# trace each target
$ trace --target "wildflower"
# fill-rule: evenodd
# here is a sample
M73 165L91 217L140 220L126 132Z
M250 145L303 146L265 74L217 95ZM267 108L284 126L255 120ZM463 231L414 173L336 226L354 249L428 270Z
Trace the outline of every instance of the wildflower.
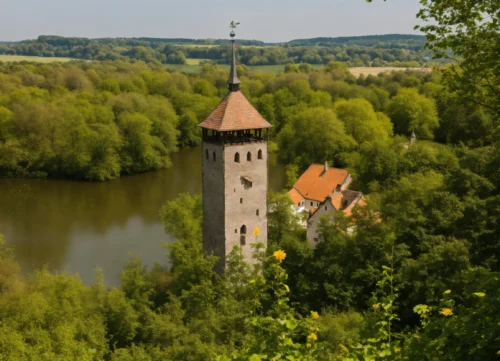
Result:
M450 294L451 292L451 290L447 290L442 293L444 294Z
M380 307L380 303L375 303L377 304L373 304L373 309L376 311L378 311Z
M440 313L445 316L451 316L453 314L452 310L448 308L443 308L445 309L442 309Z
M314 319L318 319L319 317L319 316L318 312L311 312L311 318Z
M318 338L316 333L312 333L307 337L308 341L312 343L312 342L317 341Z
M286 257L286 253L282 250L277 250L279 251L275 251L274 254L273 254L276 259L277 260L281 263L285 258Z
M254 228L253 235L256 236L260 235L260 231L258 227L257 226Z

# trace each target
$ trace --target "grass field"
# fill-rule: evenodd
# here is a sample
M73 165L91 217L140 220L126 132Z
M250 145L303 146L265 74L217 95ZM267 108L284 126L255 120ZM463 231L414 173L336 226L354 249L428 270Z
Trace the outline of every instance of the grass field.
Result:
M47 57L26 56L8 55L0 55L0 61L5 62L19 62L23 61L34 62L46 63L57 62L67 62L73 60L77 60L75 59L69 58Z
M186 61L187 65L199 65L200 62L205 60L209 61L211 59L201 59L187 58Z

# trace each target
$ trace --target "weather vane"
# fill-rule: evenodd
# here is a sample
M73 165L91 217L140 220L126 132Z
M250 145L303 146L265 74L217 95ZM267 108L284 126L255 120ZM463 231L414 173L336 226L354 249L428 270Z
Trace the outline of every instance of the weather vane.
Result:
M234 39L235 35L234 28L235 30L240 23L239 22L231 21L230 25L229 26L231 29L230 35L232 39L233 37Z

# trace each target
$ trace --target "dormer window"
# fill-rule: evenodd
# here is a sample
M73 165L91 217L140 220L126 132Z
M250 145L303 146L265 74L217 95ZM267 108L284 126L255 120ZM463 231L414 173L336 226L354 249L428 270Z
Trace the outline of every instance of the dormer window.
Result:
M253 181L252 177L248 176L241 176L241 180L243 185L245 189L251 188L253 185Z

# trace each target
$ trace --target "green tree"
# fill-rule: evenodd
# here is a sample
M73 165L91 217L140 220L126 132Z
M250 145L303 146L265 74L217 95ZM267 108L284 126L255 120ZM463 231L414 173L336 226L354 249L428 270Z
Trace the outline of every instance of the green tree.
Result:
M402 135L409 135L413 130L419 139L434 139L434 130L438 127L439 123L435 102L431 99L419 94L415 89L400 89L395 97L392 98L388 108L388 113L394 125L395 132Z
M334 108L338 118L344 122L347 134L351 135L359 144L375 140L385 141L392 133L392 124L389 119L382 113L376 113L373 108L373 107L367 100L361 99L351 99L349 100L340 100L335 103Z
M300 112L291 117L289 124L286 125L281 132L278 139L280 155L285 161L292 162L299 164L303 167L310 165L312 163L322 163L326 160L338 160L341 152L349 149L354 146L354 141L350 136L345 133L344 124L338 120L333 111L322 108L311 108Z

